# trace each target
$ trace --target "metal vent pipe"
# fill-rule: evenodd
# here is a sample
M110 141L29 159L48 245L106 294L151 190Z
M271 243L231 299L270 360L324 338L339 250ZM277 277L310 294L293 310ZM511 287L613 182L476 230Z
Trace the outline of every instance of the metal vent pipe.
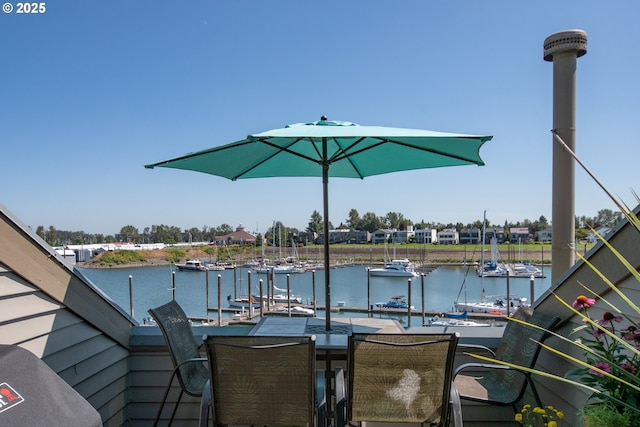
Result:
M568 30L548 36L544 42L544 60L553 62L553 130L575 153L575 128L576 68L577 58L587 54L587 33L581 30ZM552 283L556 282L575 262L575 164L571 155L563 149L561 145L553 141L552 215L553 234L552 239Z

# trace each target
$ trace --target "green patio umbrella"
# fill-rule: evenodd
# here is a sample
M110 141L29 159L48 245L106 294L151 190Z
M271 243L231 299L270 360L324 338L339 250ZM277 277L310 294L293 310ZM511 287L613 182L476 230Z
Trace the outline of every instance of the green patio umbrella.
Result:
M196 171L220 176L233 180L249 178L280 177L322 177L323 189L326 329L330 331L330 290L328 210L328 177L360 178L399 171L462 165L485 165L479 155L479 148L493 136L483 136L445 133L423 130L373 126L361 126L351 122L329 121L323 116L320 121L295 124L261 133L249 135L244 139L228 144L214 147L161 162L145 165L146 168L163 167Z

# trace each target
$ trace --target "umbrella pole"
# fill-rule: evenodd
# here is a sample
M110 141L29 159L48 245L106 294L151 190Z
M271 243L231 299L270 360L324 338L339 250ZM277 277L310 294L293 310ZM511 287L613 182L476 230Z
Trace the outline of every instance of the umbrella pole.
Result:
M328 194L328 173L329 165L323 162L322 167L323 193L324 221L324 251L325 273L325 308L326 330L331 331L330 315L331 311L330 284L330 266L329 243ZM323 138L323 143L322 152L323 159L327 159L327 149L326 138Z

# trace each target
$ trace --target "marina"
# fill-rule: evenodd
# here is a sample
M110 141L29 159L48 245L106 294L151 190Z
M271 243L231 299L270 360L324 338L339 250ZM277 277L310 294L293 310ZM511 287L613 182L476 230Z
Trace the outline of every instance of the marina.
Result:
M158 306L175 297L191 318L214 318L219 306L223 317L231 317L243 308L230 308L227 296L233 299L260 294L260 283L262 279L263 297L266 293L267 274L256 273L247 268L220 271L182 272L170 266L104 269L77 269L126 312L134 311L132 317L142 324L149 308ZM398 295L405 295L409 305L414 306L413 315L419 316L424 310L430 315L454 310L454 301L480 301L483 295L506 295L506 278L483 278L476 276L473 265L461 266L443 265L422 276L410 278L394 277L367 277L367 266L357 265L331 269L332 299L342 305L331 308L336 317L392 316L402 322L406 322L407 309L375 307L376 303L389 300ZM276 275L274 284L278 290L287 289L287 279L291 294L305 307L312 307L315 287L316 311L319 317L324 317L324 270L300 274ZM530 281L514 280L510 282L510 294L530 298ZM534 292L537 297L549 288L551 282L547 277L534 280ZM218 283L220 283L220 305L218 298ZM281 297L284 292L276 291L276 296ZM286 298L279 300L286 305ZM424 304L422 292L424 286Z

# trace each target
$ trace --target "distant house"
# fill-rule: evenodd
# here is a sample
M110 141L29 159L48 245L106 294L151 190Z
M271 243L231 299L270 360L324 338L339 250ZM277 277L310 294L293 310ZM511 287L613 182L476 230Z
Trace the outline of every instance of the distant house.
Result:
M415 230L415 243L432 244L438 242L437 235L437 230L430 228L425 229L419 229Z
M445 229L438 232L437 235L438 243L441 245L459 244L459 232L455 229Z
M478 228L473 228L469 229L465 228L460 230L459 235L459 240L460 244L477 244L481 242L481 230Z
M485 232L485 243L487 243L491 242L491 239L495 236L497 244L503 244L506 240L504 229L505 228L499 227L493 227L491 228L487 228Z
M392 243L406 243L413 239L415 235L414 231L412 226L408 226L406 230L394 230L391 235Z
M535 241L540 242L551 242L552 240L552 236L553 234L551 229L544 229L546 230L542 230L536 231L535 236Z
M216 236L213 243L220 245L254 245L256 241L256 237L252 234L245 231L245 228L242 224L237 227L235 231L226 235L220 236Z
M597 232L590 231L587 235L586 239L589 243L594 244L598 242L600 240L598 236L599 235L606 238L608 233L612 230L608 227L599 227L594 230Z
M364 244L369 242L370 237L370 233L366 231L361 230L339 229L329 230L329 244L351 243L356 244ZM315 241L319 244L324 243L324 233L320 233Z
M388 229L377 229L371 236L371 242L374 244L380 244L387 243L391 237L392 234L394 230Z
M531 237L530 233L528 228L510 228L509 239L510 243L525 243L530 241Z

